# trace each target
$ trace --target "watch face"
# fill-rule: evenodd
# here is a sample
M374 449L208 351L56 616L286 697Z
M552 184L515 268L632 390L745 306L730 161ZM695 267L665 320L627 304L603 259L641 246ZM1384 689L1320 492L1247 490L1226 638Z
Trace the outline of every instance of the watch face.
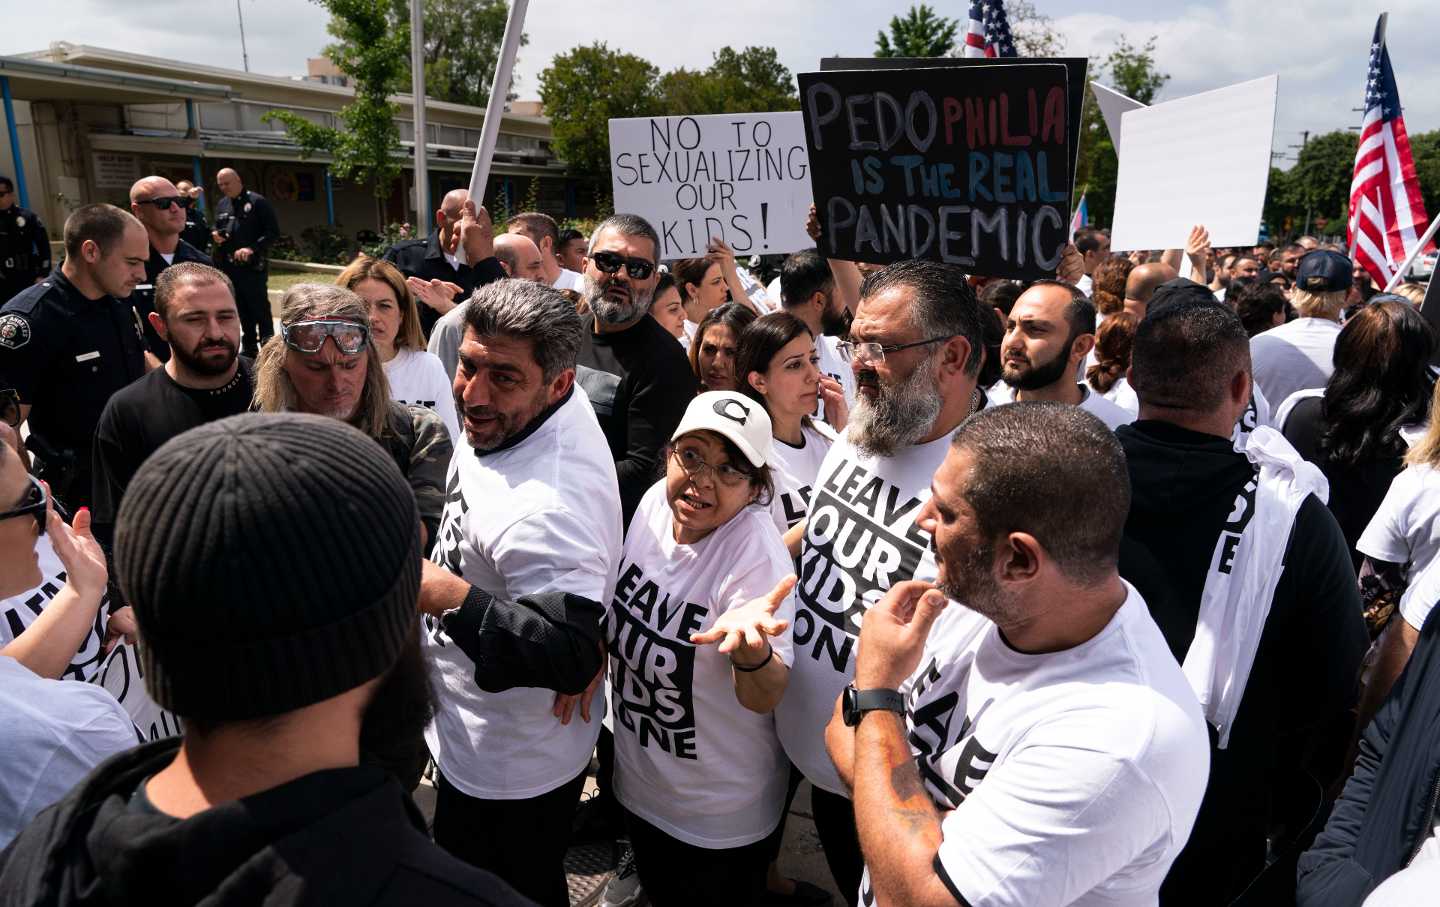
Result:
M849 727L855 727L859 724L860 714L856 702L856 691L853 686L846 686L842 693L842 722Z

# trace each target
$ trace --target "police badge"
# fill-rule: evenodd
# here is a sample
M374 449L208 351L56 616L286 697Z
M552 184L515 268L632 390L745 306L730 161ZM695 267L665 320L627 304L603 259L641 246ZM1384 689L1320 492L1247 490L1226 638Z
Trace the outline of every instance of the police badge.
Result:
M31 338L31 328L28 322L23 316L11 313L0 318L0 347L13 350L21 348L28 343Z

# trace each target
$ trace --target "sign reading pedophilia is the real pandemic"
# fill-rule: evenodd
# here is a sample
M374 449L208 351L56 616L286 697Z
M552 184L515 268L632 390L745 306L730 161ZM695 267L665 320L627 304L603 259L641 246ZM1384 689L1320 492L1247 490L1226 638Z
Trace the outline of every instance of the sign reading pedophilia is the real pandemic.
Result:
M1001 66L804 73L798 75L815 202L824 234L820 251L829 257L883 264L907 258L940 259L979 275L1028 279L1053 276L1068 238L1071 186L1067 67L1059 62Z
M655 227L661 238L660 259L669 260L705 256L711 238L721 239L739 255L782 254L814 246L805 229L811 197L808 162L800 112L783 112L616 119L609 120L610 159L615 211L642 215Z

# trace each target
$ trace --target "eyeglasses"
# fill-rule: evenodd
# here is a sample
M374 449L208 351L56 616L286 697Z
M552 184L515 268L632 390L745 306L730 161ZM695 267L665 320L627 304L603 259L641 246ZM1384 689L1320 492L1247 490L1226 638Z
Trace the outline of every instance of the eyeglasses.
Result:
M644 280L650 277L655 269L655 264L640 258L628 258L614 252L603 251L592 253L591 259L599 270L607 274L617 273L623 265L626 269L629 277L638 280Z
M749 474L728 464L716 465L706 462L698 451L692 448L677 448L672 451L673 458L692 480L697 480L707 471L712 472L721 484L730 487L735 487L749 482L751 478Z
M136 200L136 204L148 204L153 205L158 209L162 211L168 210L173 205L177 205L183 209L188 209L193 203L193 199L186 196L172 196L168 197L159 197L151 199Z
M21 411L18 391L10 388L0 389L0 420L18 429L21 423Z
M332 338L340 352L347 355L353 355L364 349L368 342L369 330L367 326L348 320L326 320L301 321L281 326L282 337L286 345L299 352L314 353L319 351L327 338Z
M27 476L30 484L30 488L21 506L8 511L0 512L0 521L23 516L32 516L36 521L39 535L43 535L45 531L46 513L49 497L44 485L33 476Z
M958 335L952 334L908 343L887 345L871 342L853 343L842 341L837 343L836 347L840 355L846 362L855 361L862 363L878 364L884 362L887 354L947 340Z

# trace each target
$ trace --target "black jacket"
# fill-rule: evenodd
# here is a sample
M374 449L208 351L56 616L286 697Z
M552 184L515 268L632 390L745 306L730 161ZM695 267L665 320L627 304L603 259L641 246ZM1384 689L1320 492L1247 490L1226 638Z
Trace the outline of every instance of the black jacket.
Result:
M226 271L263 272L267 270L267 259L270 248L279 237L280 230L275 210L268 199L245 188L234 200L223 195L217 203L215 228L226 240L213 248L213 257L217 266ZM242 248L251 248L254 254L246 263L240 263L233 260L234 253Z
M1227 748L1219 751L1212 728L1211 774L1194 831L1161 890L1162 903L1226 904L1265 867L1267 833L1273 824L1310 819L1323 798L1321 791L1338 773L1349 734L1359 666L1368 642L1345 538L1325 505L1312 496L1301 505L1284 556L1284 565ZM1220 536L1240 492L1256 473L1251 463L1227 440L1156 421L1140 421L1116 430L1126 456L1133 491L1119 571L1142 592L1176 659L1182 662L1194 638L1203 588ZM1291 866L1299 847L1288 850ZM1309 808L1294 806L1309 799Z
M528 905L498 878L454 859L426 837L423 817L397 784L379 768L368 766L315 772L274 789L177 820L131 802L137 786L170 763L180 742L173 739L142 746L114 757L99 766L64 799L43 811L0 855L0 904L4 907L100 907L104 905L415 905Z
M1377 885L1409 864L1435 828L1440 797L1440 638L1440 608L1434 609L1424 623L1420 638L1405 670L1361 738L1356 765L1321 834L1299 861L1297 903L1302 907L1357 907Z
M406 277L418 277L426 281L437 279L454 283L461 287L461 292L452 300L458 304L469 298L476 288L506 276L498 260L492 257L472 265L462 265L457 269L450 265L440 247L438 231L433 231L427 239L406 240L394 244L385 251L383 259L395 265ZM427 338L441 315L427 305L419 304L422 330Z

